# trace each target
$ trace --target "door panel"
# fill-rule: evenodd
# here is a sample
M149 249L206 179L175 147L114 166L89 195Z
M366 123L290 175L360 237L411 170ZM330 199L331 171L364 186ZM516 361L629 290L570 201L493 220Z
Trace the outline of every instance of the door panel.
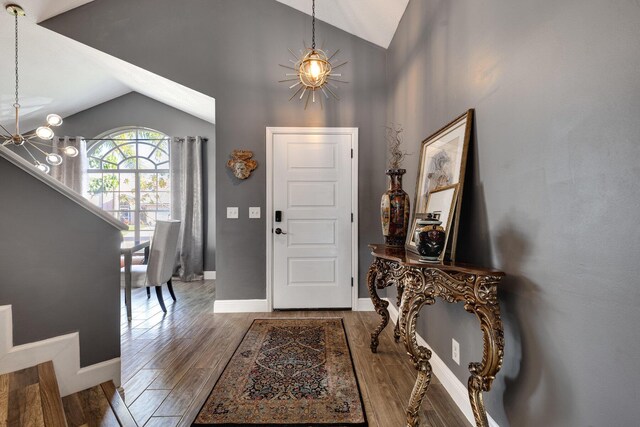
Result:
M347 308L352 306L351 295L351 245L352 241L351 204L351 158L352 134L319 134L274 133L272 142L273 152L273 211L282 210L282 222L273 224L274 228L281 228L283 234L272 234L273 254L273 294L274 308Z
M336 184L333 180L328 182L288 182L289 189L288 202L289 207L316 207L320 206L327 207L336 207Z
M336 242L336 238L335 234L336 224L335 220L314 220L308 219L306 220L292 220L288 221L288 246L293 246L330 245L335 246Z
M328 145L320 143L292 143L288 145L289 169L335 169L336 156L335 145Z
M336 285L336 257L329 257L327 258L289 258L289 286L293 286L305 284L323 284L332 286Z

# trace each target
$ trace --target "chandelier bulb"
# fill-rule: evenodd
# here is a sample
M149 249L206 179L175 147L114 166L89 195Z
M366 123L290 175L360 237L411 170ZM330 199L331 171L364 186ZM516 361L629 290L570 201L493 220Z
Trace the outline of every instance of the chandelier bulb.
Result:
M64 154L69 157L76 157L79 153L78 149L76 147L72 146L67 146L63 148L63 150Z
M61 156L57 154L53 153L48 153L45 159L50 165L52 165L56 166L61 164L63 160Z
M51 168L47 165L39 162L36 162L35 167L44 173L49 173L50 169Z
M62 117L57 114L49 114L46 118L48 125L53 126L59 126L61 125L63 121Z
M54 132L49 127L45 126L41 126L36 129L36 135L41 139L45 140L49 140L53 139L54 135Z

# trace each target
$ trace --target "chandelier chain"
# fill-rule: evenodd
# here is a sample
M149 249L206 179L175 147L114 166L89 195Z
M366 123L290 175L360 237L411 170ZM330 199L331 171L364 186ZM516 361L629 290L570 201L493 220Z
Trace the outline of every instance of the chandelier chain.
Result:
M19 81L19 75L18 68L19 70L18 53L18 14L19 13L15 12L15 102L14 107L19 108L19 97L18 93Z
M315 49L316 45L315 38L315 0L312 0L312 49Z

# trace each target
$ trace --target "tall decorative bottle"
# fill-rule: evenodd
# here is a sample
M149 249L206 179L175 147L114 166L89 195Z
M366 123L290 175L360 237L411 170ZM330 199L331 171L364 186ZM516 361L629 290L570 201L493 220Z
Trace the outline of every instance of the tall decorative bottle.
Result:
M394 247L403 247L406 239L410 215L410 203L408 195L402 188L402 176L406 173L406 169L395 168L386 170L386 174L390 177L389 189L383 195L381 201L381 215L382 229L386 245Z

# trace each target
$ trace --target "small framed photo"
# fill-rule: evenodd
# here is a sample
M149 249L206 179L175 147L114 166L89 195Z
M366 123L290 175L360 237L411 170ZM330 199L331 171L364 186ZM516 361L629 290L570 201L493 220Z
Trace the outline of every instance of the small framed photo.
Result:
M447 186L431 192L428 196L425 211L426 209L426 213L415 214L410 233L407 237L406 248L411 251L417 253L417 247L415 239L415 233L417 225L417 221L421 219L426 219L428 214L442 222L441 225L444 229L448 240L456 205L459 184ZM446 251L446 247L441 256L443 258Z

